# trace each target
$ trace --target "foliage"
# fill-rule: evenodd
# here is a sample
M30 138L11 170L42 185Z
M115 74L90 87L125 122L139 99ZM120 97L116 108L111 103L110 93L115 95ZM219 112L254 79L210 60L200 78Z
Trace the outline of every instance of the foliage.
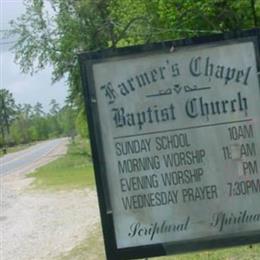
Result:
M36 141L44 140L50 138L64 136L75 136L76 134L74 119L76 112L71 106L67 105L61 108L55 100L50 101L50 112L45 114L42 104L38 102L33 107L29 104L17 105L11 93L5 89L1 89L0 92L0 119L1 124L0 126L1 132L0 143L0 147L17 145L22 144L27 144Z
M71 1L52 0L48 2L41 0L25 0L26 12L19 18L11 23L13 29L12 33L18 35L18 40L14 47L16 60L20 65L23 72L29 72L33 74L43 68L50 63L53 65L53 82L68 74L68 82L70 86L72 100L78 105L77 98L82 102L82 97L78 95L81 91L79 76L79 71L77 65L77 53L86 49L93 50L99 48L103 48L107 46L107 38L100 35L104 24L106 28L105 22L106 10L106 1L83 1L85 0ZM49 13L50 8L52 14Z
M1 143L3 147L4 146L7 140L6 139L10 132L10 127L11 123L14 119L15 111L15 103L14 99L12 95L8 90L4 89L0 89L0 132L1 130L0 145Z
M86 138L89 137L88 132L87 124L86 119L85 113L84 109L81 109L78 114L76 120L76 128L81 137L82 137Z
M250 28L257 26L260 13L260 2L253 0L211 0L186 1L180 0L98 0L93 1L87 0L48 0L25 0L26 12L20 17L11 23L12 27L12 33L18 37L18 41L13 47L16 62L20 65L22 71L28 73L34 73L44 68L50 64L53 66L53 82L66 77L70 92L68 97L79 115L76 123L80 130L85 123L85 117L81 115L84 111L83 92L81 85L77 54L83 51L95 51L109 47L113 48L143 43L188 37Z
M205 0L193 1L171 0L161 0L145 1L137 0L133 1L127 0L114 0L110 8L112 19L116 25L116 30L125 28L125 33L123 34L119 45L124 45L135 44L140 42L144 43L148 41L158 41L182 38L215 33L220 33L225 31L246 29L251 28L257 25L257 20L260 14L259 10L260 6L253 1L243 0L236 1L226 0L217 0L211 1Z

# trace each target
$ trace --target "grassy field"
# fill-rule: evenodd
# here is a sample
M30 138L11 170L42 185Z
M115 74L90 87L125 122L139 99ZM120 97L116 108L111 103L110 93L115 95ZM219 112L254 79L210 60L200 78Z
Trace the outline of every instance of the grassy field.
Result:
M93 165L91 159L90 147L88 141L78 140L74 143L69 144L68 151L66 155L40 168L27 176L36 178L32 184L34 188L49 189L53 190L82 188L86 187L95 188L95 183L93 171Z

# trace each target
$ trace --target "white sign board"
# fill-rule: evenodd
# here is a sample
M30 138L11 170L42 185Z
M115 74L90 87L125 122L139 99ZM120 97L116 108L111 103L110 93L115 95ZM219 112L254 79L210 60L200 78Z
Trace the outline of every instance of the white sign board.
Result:
M112 210L117 247L123 248L189 240L232 237L260 233L260 135L260 120L259 83L257 73L255 46L252 41L243 41L209 45L184 47L167 52L162 51L104 59L93 64L93 76L104 157L109 194Z

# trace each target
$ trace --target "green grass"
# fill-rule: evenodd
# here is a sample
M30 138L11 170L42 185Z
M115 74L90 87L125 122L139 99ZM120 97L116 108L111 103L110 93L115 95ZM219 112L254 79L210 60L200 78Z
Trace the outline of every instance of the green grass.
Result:
M72 260L70 259L77 260L101 260L105 259L105 255L103 243L103 239L101 233L101 229L100 225L97 225L88 238L84 240L78 245L74 248L65 254L64 254L57 258L57 260Z
M148 259L155 260L260 260L260 243L252 246L243 246L230 248L226 249L222 249L207 251L200 251L200 252L184 254L158 257ZM68 260L72 259L79 260L86 260L84 259L93 260L104 260L105 258L104 248L101 231L99 225L91 234L87 239L83 241L77 246L71 250L66 254L63 255L58 258L60 260Z
M210 259L211 260L259 260L260 258L260 244L256 244L258 245L253 245L252 247L248 246L244 246L236 247L225 249L221 249L208 251L204 251L195 253L184 254L176 256L171 256L156 258L152 258L155 260L206 260Z
M33 173L26 175L30 177L36 177L32 184L34 188L49 189L56 190L72 188L81 188L88 187L95 188L95 183L93 169L91 158L90 149L88 141L78 140L74 143L69 144L68 150L67 154L60 158L38 169Z

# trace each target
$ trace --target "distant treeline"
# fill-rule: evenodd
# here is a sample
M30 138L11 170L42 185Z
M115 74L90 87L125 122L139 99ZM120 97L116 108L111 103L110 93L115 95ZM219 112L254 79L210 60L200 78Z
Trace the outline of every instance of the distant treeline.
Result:
M53 99L50 103L50 108L48 112L44 112L42 104L38 102L34 105L26 104L16 104L12 94L7 89L0 89L0 148L22 144L25 144L46 139L65 136L75 136L76 134L87 135L86 127L80 123L82 121L77 111L72 105L68 104L62 107Z

